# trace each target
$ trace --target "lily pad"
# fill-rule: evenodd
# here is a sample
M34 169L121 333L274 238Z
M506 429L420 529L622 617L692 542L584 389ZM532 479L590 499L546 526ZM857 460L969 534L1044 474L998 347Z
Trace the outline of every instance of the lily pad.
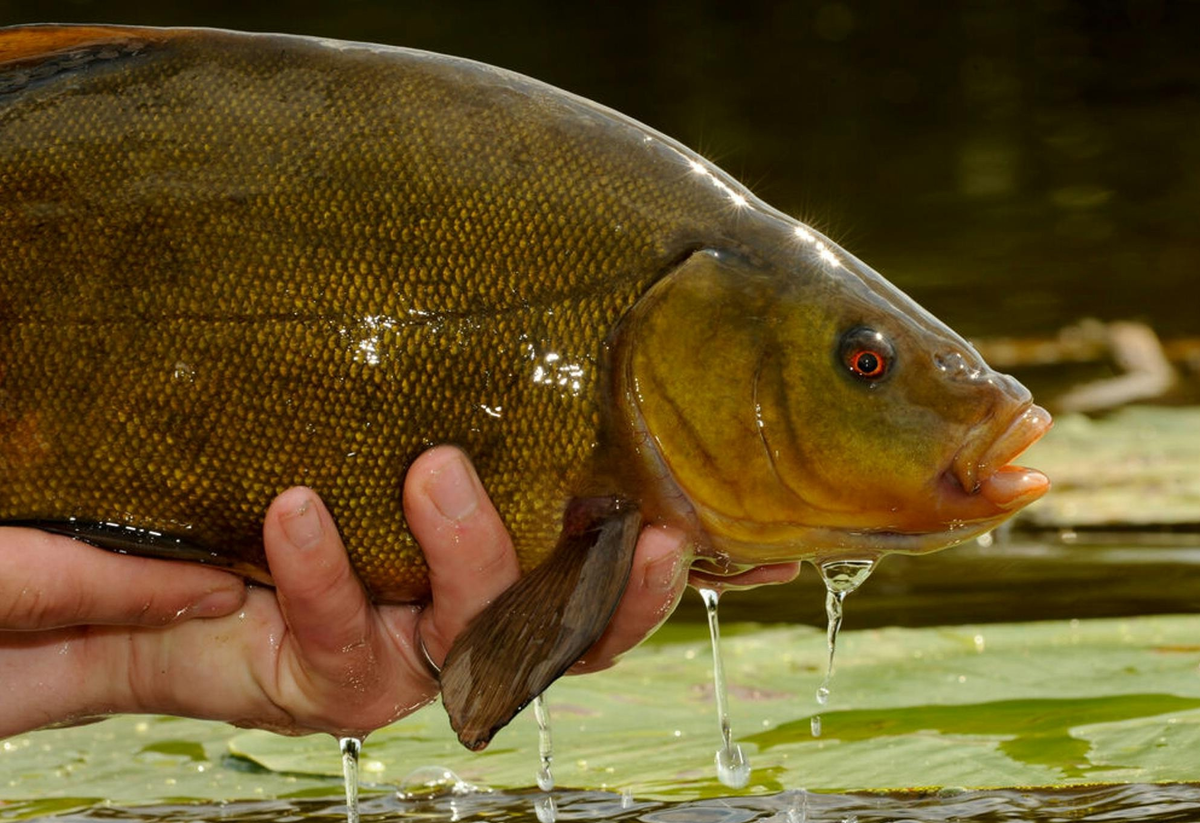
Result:
M1200 780L1200 763L1186 755L1200 747L1200 619L1192 617L1147 618L848 632L842 639L832 697L822 713L822 737L811 737L810 720L824 656L824 633L810 628L729 627L724 641L735 737L741 742L755 770L747 793L761 793L804 787L810 790L899 789L946 786L977 788ZM341 792L338 746L330 737L288 738L211 723L163 718L117 718L94 726L41 732L0 742L0 768L7 798L40 801L0 807L0 819L17 819L52 801L57 810L109 801L119 804L333 795ZM631 791L640 798L681 800L732 794L713 775L718 736L703 626L668 625L656 640L633 652L613 671L558 682L548 694L554 726L555 775L560 786ZM521 716L482 754L468 753L455 742L440 706L432 706L371 736L364 751L362 774L368 790L398 786L410 772L433 765L450 769L467 782L498 788L529 787L535 783L537 734L532 718Z
M1037 467L1050 476L1053 484L1051 492L1020 515L1024 523L1040 528L1111 527L1200 524L1200 407L1171 408L1127 407L1099 419L1076 414L1059 416L1052 431L1020 458L1020 463Z

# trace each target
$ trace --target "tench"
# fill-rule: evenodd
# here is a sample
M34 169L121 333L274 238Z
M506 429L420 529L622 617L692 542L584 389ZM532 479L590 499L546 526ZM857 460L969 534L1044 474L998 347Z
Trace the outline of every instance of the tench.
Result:
M656 521L685 529L709 574L730 573L756 564L933 552L989 530L1048 489L1044 475L1008 464L1050 425L1019 383L990 369L968 343L831 240L769 206L693 151L621 114L531 79L469 60L388 46L198 29L35 26L0 30L0 521L37 526L121 550L213 561L269 583L260 540L265 507L285 487L308 484L329 504L361 580L378 601L415 601L427 596L426 569L400 509L406 465L431 444L456 443L469 453L515 541L525 575L458 640L441 675L445 701L461 741L476 749L596 640L621 596L639 529Z

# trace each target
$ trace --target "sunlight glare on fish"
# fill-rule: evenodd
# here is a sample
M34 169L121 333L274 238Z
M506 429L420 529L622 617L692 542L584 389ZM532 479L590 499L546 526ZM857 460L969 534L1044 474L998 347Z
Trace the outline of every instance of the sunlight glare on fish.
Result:
M381 361L381 354L382 336L384 331L394 329L397 324L393 318L382 315L360 317L354 329L342 329L342 334L352 340L352 356L356 362L371 365L378 365Z
M705 177L719 190L728 197L730 201L736 208L741 209L748 207L750 203L745 196L736 191L723 180L711 169L695 158L688 158L689 169L695 174Z
M835 267L841 267L841 261L825 242L817 238L812 232L802 225L798 225L793 228L793 233L797 239L812 246L822 260L828 264Z
M558 352L548 352L538 358L537 353L529 346L531 359L535 361L532 376L533 383L545 385L555 385L569 390L572 396L579 396L586 381L586 372L583 365L566 361Z

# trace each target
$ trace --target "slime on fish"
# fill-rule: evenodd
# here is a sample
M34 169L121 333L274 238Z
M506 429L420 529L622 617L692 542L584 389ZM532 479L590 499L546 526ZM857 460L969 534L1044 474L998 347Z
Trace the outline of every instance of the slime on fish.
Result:
M729 176L675 141L605 107L520 75L463 59L398 48L313 38L193 29L47 25L0 29L0 522L31 524L121 550L216 563L269 583L259 532L268 501L287 486L308 484L329 504L361 580L378 601L420 601L428 592L426 569L399 507L405 467L430 444L452 442L466 449L513 536L525 575L459 638L442 668L443 699L462 743L478 749L598 638L621 596L642 525L667 522L690 535L697 570L720 588L756 565L805 560L819 563L939 550L991 529L1049 488L1043 474L1009 464L1051 424L1020 383L989 368L969 344L828 238L765 204Z

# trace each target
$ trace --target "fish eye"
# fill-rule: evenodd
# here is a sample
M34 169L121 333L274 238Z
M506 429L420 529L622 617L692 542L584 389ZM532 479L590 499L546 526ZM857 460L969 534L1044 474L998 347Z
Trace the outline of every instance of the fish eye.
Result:
M894 364L895 356L893 347L883 334L875 330L862 326L851 329L842 335L839 345L839 358L843 366L856 377L864 382L873 383L880 381L889 374Z

